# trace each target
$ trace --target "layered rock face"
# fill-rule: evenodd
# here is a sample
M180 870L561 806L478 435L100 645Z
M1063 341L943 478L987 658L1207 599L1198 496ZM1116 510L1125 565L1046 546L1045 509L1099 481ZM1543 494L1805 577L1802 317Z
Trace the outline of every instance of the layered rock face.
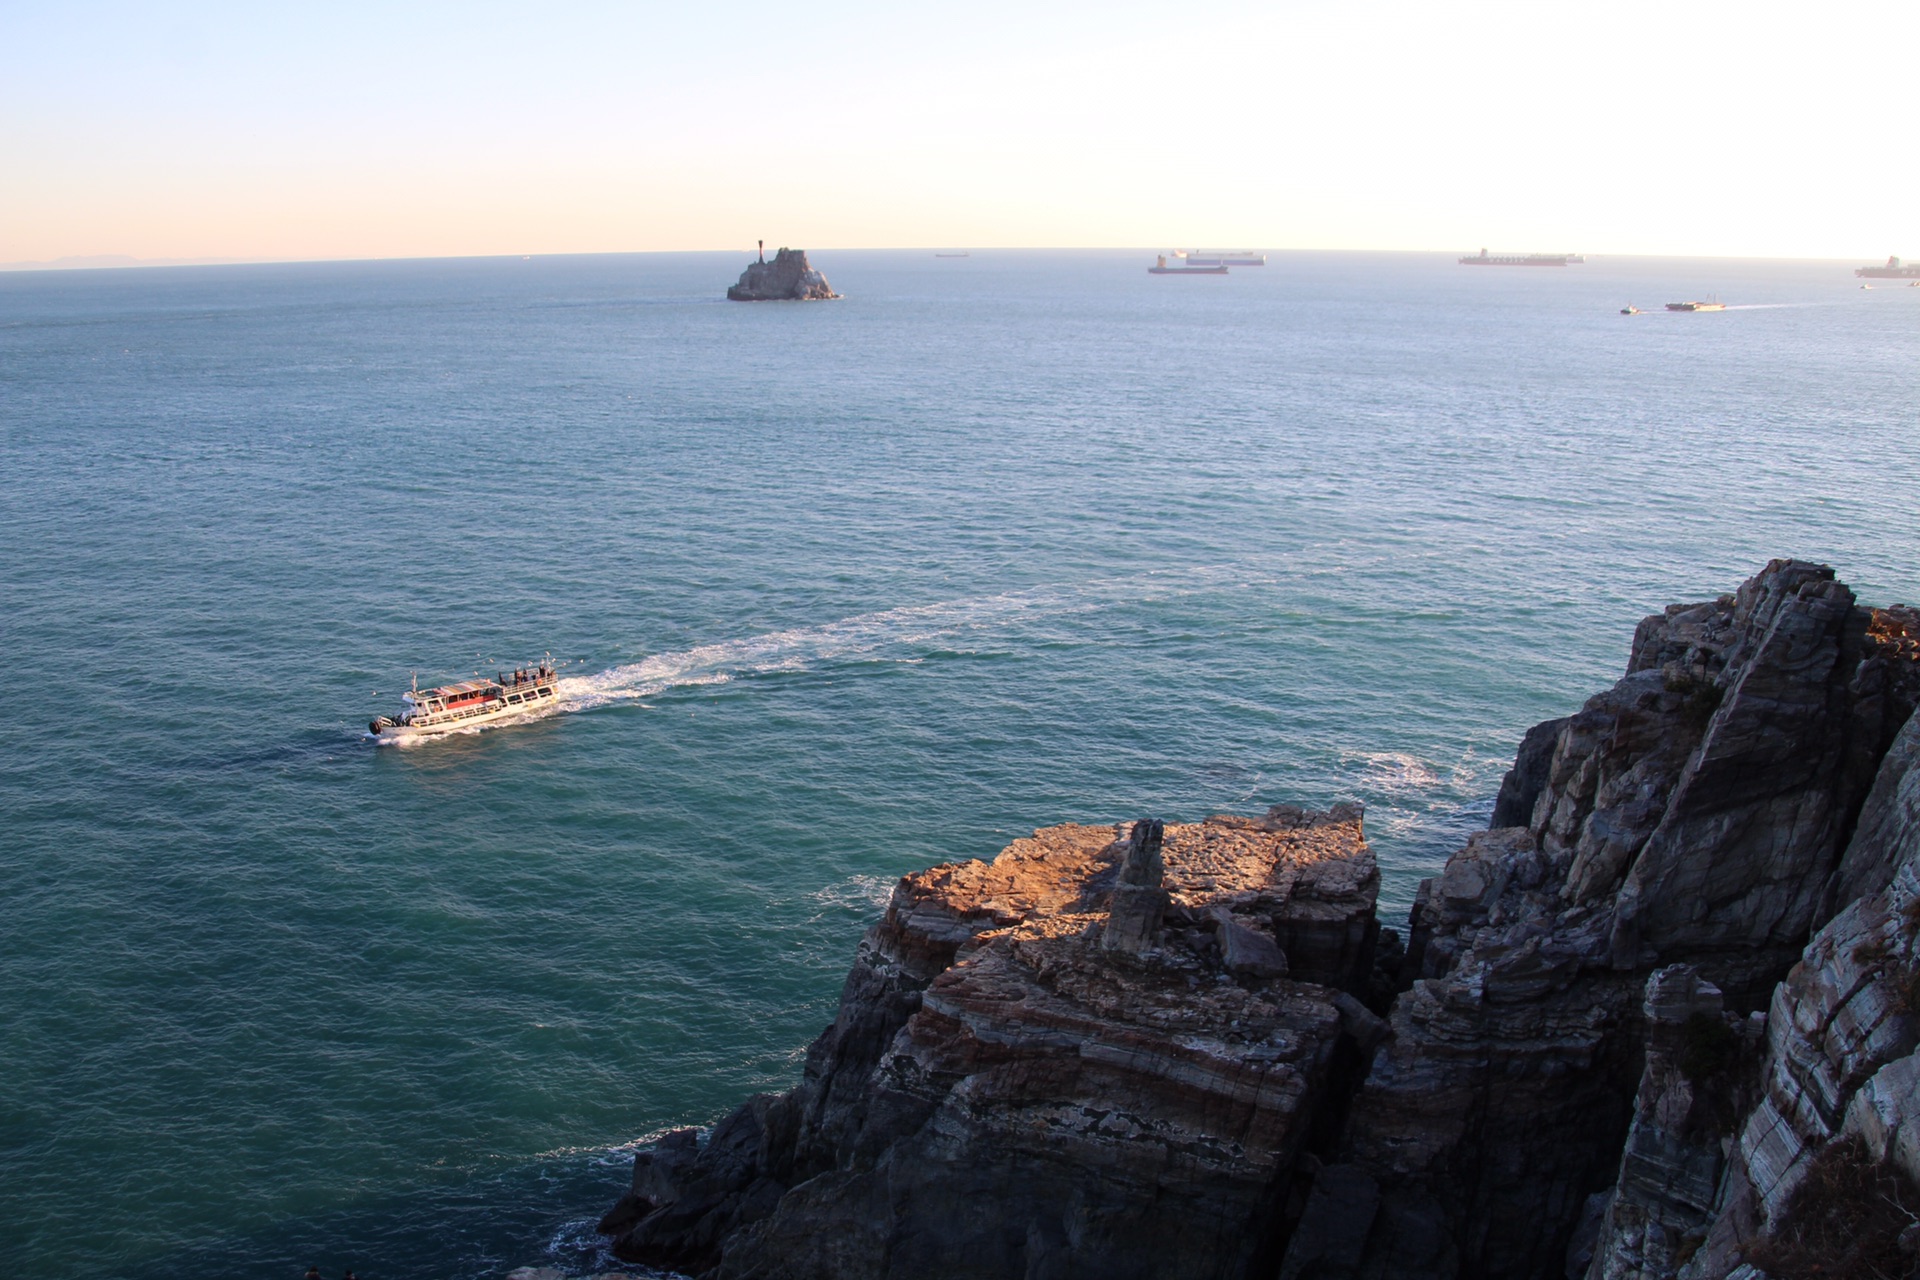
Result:
M1887 754L1836 879L1863 891L1818 930L1772 998L1766 1018L1766 1053L1757 1073L1761 1098L1738 1126L1737 1135L1715 1144L1729 1168L1709 1211L1682 1222L1682 1243L1700 1246L1677 1266L1646 1266L1620 1275L1722 1277L1734 1271L1789 1219L1793 1198L1819 1153L1838 1140L1858 1138L1870 1160L1890 1160L1911 1182L1920 1183L1920 970L1920 716L1909 721Z
M1573 716L1530 733L1498 802L1499 814L1525 823L1476 835L1418 895L1408 955L1410 987L1391 1008L1392 1040L1378 1053L1353 1109L1336 1177L1375 1204L1344 1247L1350 1275L1522 1277L1561 1274L1576 1226L1607 1203L1593 1198L1619 1179L1621 1154L1635 1113L1691 1115L1669 1080L1641 1086L1650 1027L1660 1026L1647 985L1654 971L1684 960L1694 984L1739 1017L1763 1004L1850 873L1835 866L1888 742L1912 710L1920 681L1899 617L1859 607L1825 567L1777 560L1729 597L1670 609L1641 623L1626 677ZM1680 1162L1670 1171L1693 1200L1720 1173L1717 1153L1707 1167Z
M809 264L805 251L780 248L772 262L762 260L749 265L736 284L728 289L727 298L738 301L795 300L824 300L837 298L823 275Z
M1296 1168L1332 1139L1342 1100L1337 1093L1385 1028L1355 997L1370 969L1378 875L1355 807L1314 814L1283 806L1262 818L1041 829L991 861L945 865L905 878L861 946L834 1023L810 1049L802 1084L784 1095L756 1097L701 1138L681 1130L637 1158L633 1189L602 1224L626 1259L719 1277L1233 1277L1272 1272L1289 1222L1283 1210Z

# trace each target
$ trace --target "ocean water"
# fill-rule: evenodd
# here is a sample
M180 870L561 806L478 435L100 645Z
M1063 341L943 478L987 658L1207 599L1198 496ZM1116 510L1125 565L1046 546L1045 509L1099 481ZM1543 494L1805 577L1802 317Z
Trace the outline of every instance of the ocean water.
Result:
M719 301L740 255L660 255L0 274L0 606L13 682L0 750L0 1272L25 1277L295 1277L310 1263L375 1279L496 1276L519 1264L598 1269L592 1222L622 1189L628 1143L792 1082L866 924L903 871L992 852L1037 825L1363 800L1390 916L1486 813L1520 732L1610 682L1643 613L1728 590L1776 554L1827 560L1870 603L1920 598L1920 289L1859 289L1844 264L1602 259L1562 271L1462 269L1440 255L1283 254L1224 278L1149 278L1142 253L817 253L842 302L744 306ZM564 709L535 722L399 749L370 746L363 727L404 689L551 654L565 664ZM1733 305L1720 314L1617 313L1712 292Z

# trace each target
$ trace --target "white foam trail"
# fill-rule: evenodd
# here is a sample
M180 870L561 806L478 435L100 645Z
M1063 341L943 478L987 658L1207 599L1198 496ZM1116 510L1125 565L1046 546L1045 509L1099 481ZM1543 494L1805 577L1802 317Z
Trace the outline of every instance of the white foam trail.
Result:
M1127 601L1163 600L1197 591L1271 589L1281 581L1272 565L1252 574L1246 565L1198 566L1142 578L1107 580L1069 586L1054 586L877 611L814 627L796 628L654 655L592 675L561 677L558 704L521 717L453 730L451 734L483 732L496 726L638 700L672 690L724 684L742 676L811 670L832 662L865 659L916 665L927 657L913 648L1003 629L1018 622L1089 612ZM1334 544L1288 558L1314 562L1344 548ZM1320 565L1316 572L1346 572Z
M1016 621L1088 611L1101 607L1121 594L1117 588L1096 587L1073 590L1045 589L892 609L856 616L817 627L797 628L650 656L591 676L563 678L559 683L560 711L574 711L643 698L673 689L723 684L741 676L811 670L830 662L874 658L915 664L925 656L909 651L916 646L999 629Z
M1068 586L1057 585L871 612L815 627L797 628L655 655L592 675L561 678L559 712L577 711L649 697L669 690L727 683L742 676L811 670L828 663L867 658L910 664L925 660L913 648L1002 629L1017 623L1093 611L1128 601L1161 600L1197 591L1271 589L1281 583L1274 564L1249 574L1249 566L1228 564L1196 567L1140 578L1112 579ZM1324 568L1325 557L1344 549L1335 544L1307 550L1287 559Z
M1004 627L1016 621L1091 611L1118 599L1155 594L1138 583L1109 582L1073 588L1045 588L899 608L859 615L816 627L796 628L654 655L588 676L561 677L557 704L520 716L399 741L409 746L560 714L642 699L671 690L726 684L739 676L810 670L831 662L869 658L912 664L925 660L913 647ZM1153 584L1162 596L1195 585L1191 577L1178 582Z

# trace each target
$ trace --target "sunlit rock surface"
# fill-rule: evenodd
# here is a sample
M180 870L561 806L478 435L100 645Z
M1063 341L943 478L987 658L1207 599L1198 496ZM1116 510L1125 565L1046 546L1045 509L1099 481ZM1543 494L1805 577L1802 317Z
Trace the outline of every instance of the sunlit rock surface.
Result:
M785 1095L756 1098L701 1140L684 1130L638 1158L633 1191L602 1224L625 1259L725 1277L1240 1276L1272 1270L1291 1176L1315 1142L1330 1139L1334 1082L1351 1081L1377 1022L1353 996L1368 976L1378 875L1355 807L1318 814L1281 806L1262 819L1218 818L1195 824L1048 827L1012 844L993 861L944 865L905 878L861 946L835 1022L811 1048L802 1084ZM1117 921L1114 906L1156 894L1145 915L1136 900ZM1142 921L1157 911L1160 921L1140 947Z

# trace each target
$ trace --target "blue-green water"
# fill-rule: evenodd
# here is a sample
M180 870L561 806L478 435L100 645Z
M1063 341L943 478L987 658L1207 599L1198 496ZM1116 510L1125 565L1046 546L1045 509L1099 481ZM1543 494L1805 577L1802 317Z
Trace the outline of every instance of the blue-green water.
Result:
M625 1179L617 1145L790 1082L891 879L930 862L989 854L1035 825L1363 799L1393 911L1486 810L1520 731L1609 681L1643 612L1728 589L1774 554L1827 559L1871 602L1920 596L1920 290L1860 290L1842 265L1603 260L1563 271L1465 270L1438 256L1288 255L1224 278L1148 278L1143 254L816 254L844 301L740 307L717 299L742 264L725 254L0 275L0 611L14 680L0 732L0 1235L9 1276L295 1276L311 1262L385 1278L489 1276L523 1263L594 1267L591 1224ZM404 688L551 652L568 663L563 715L411 749L373 749L362 728ZM1618 316L1617 310L1714 292L1737 306L1722 314Z

